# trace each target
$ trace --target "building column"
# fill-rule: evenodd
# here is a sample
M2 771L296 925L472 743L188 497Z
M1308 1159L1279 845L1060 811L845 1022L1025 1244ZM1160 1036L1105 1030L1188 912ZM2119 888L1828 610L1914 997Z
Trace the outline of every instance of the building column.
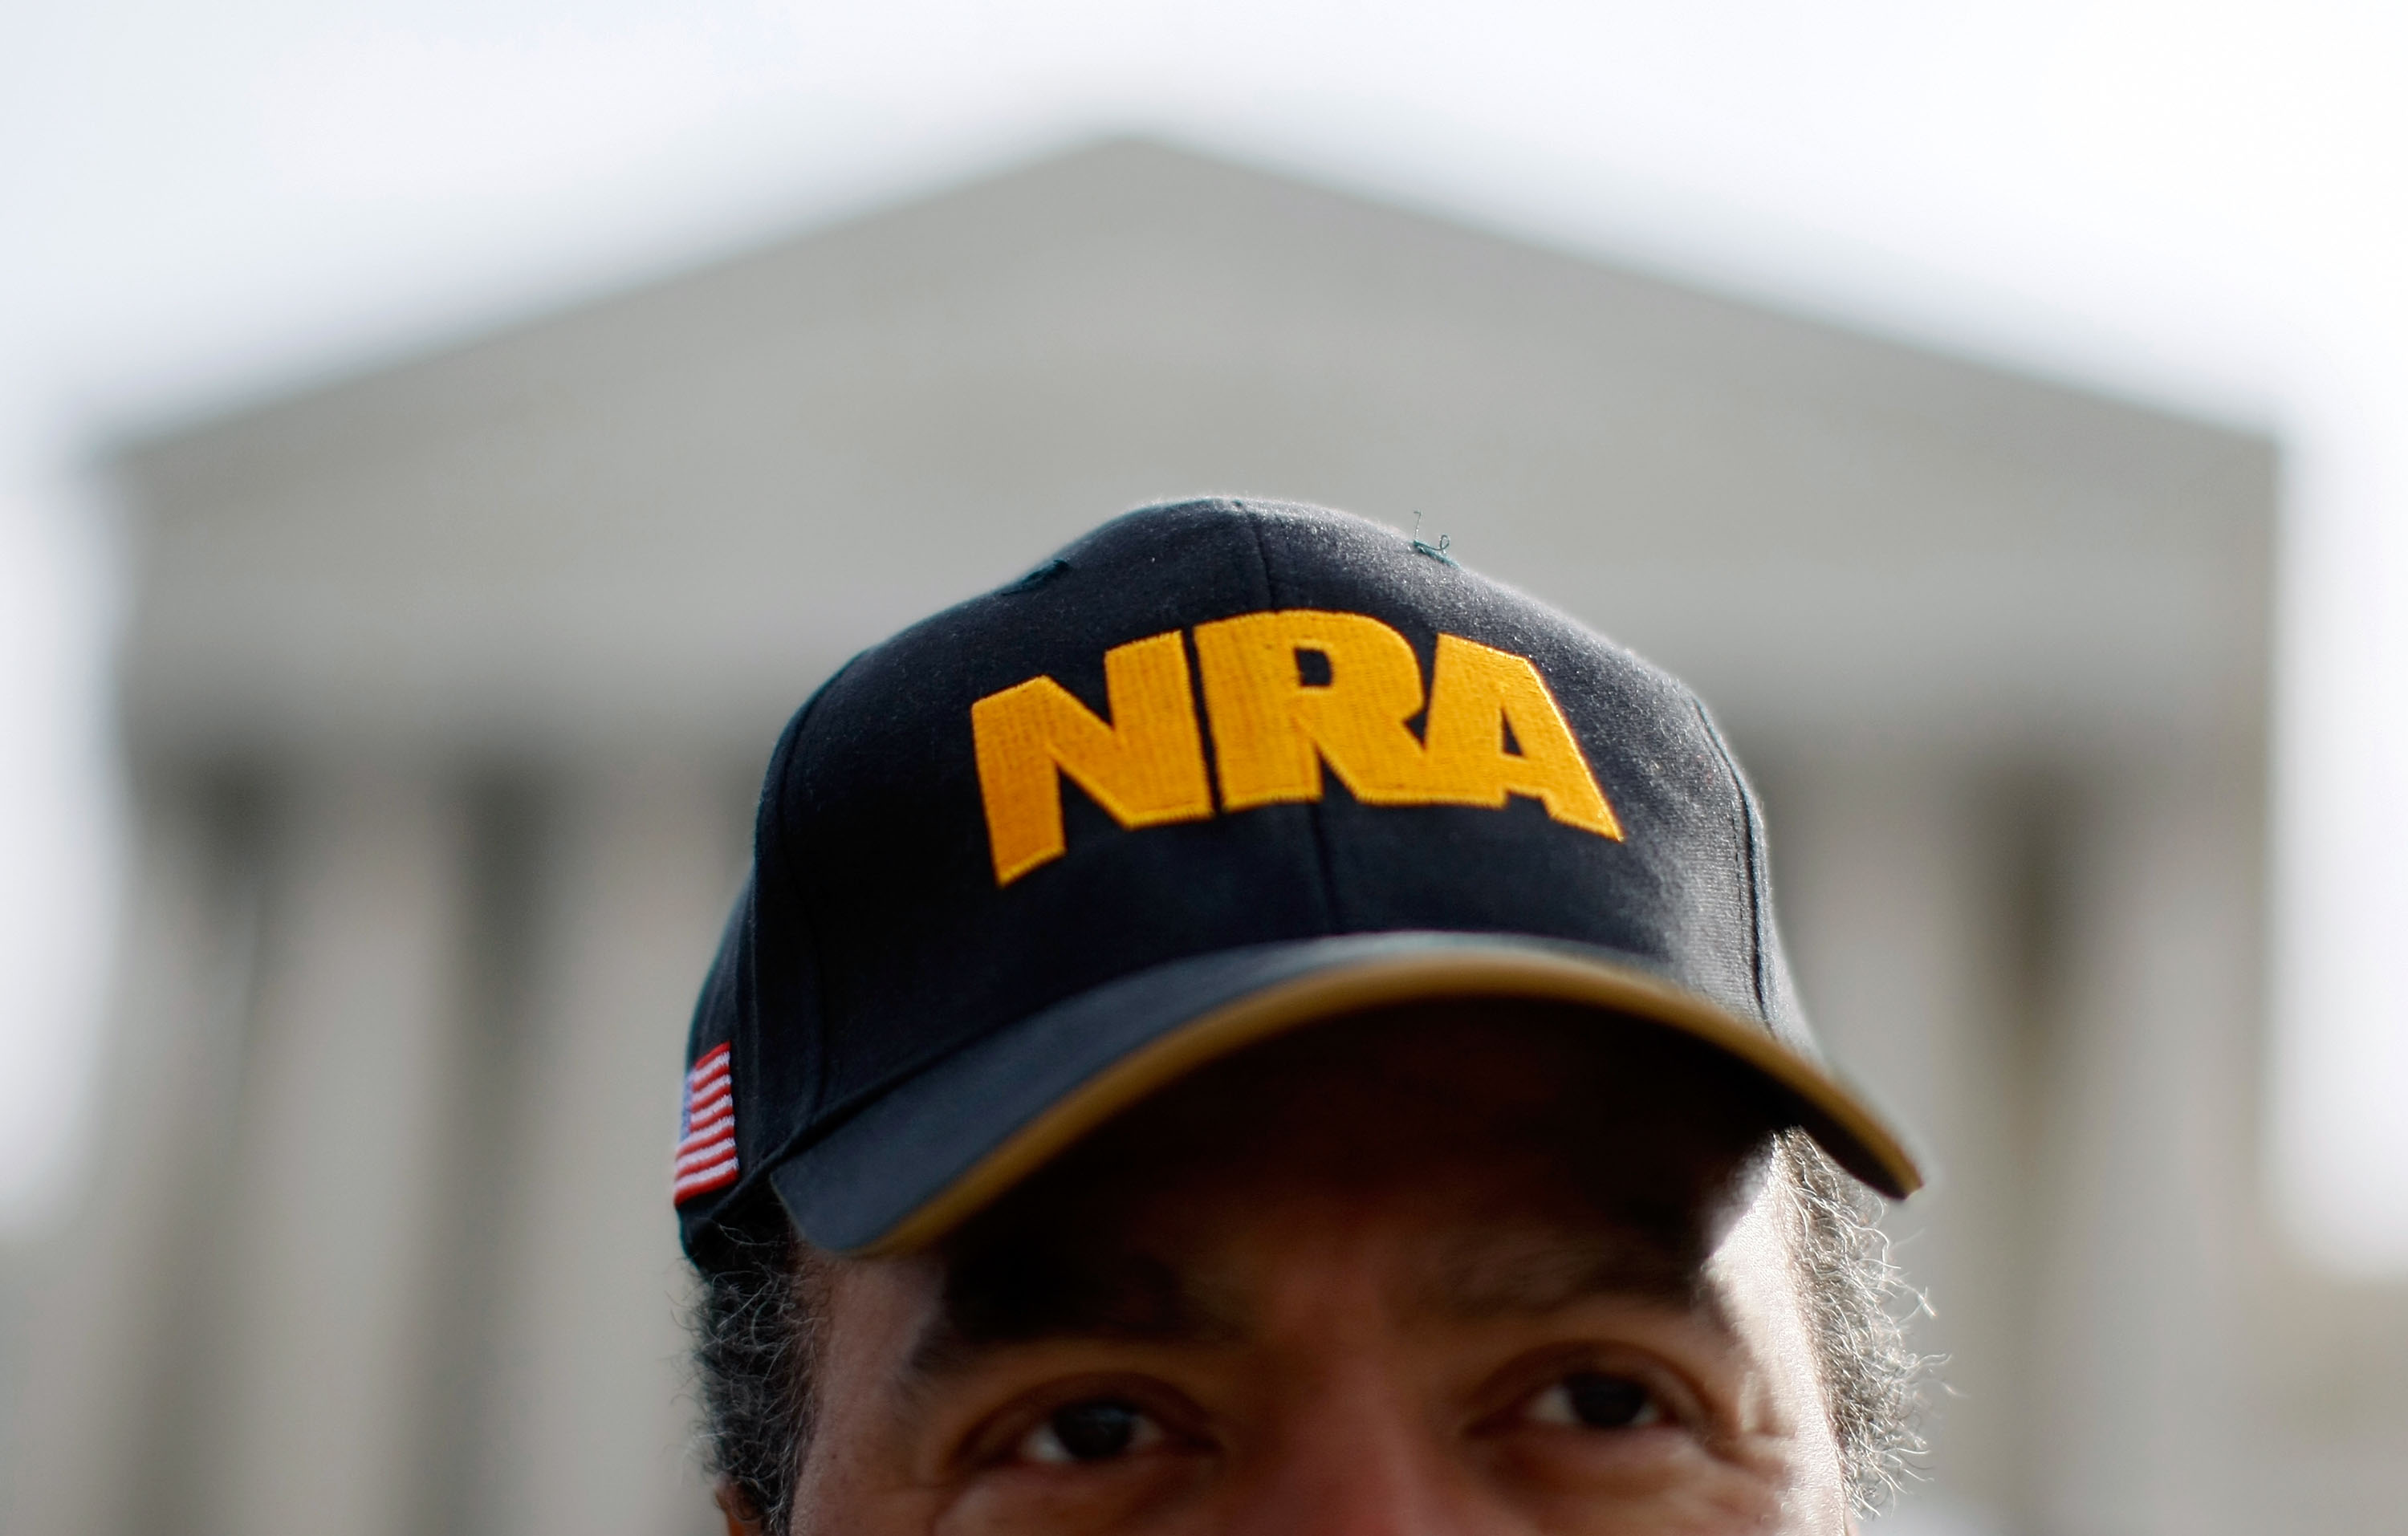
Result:
M1959 762L1899 754L1797 765L1779 780L1770 819L1773 869L1803 998L1819 1034L1842 1068L1899 1118L1928 1159L1932 1184L1885 1221L1910 1282L1928 1291L1936 1314L1914 1324L1916 1347L1945 1357L1948 1390L1931 1401L1929 1482L1909 1487L1898 1528L1952 1533L2014 1529L2019 1525L2021 1434L2028 1400L2021 1324L2030 1271L2025 1255L2020 1124L2030 1094L2018 1041L2014 890L1991 795Z
M190 1527L238 1536L397 1536L406 1527L420 1457L429 1305L447 1215L440 1199L457 1061L466 840L460 799L436 778L355 765L300 784L275 843L284 856L270 887L255 1015L246 1046L215 1360L194 1430L204 1439L205 1488L183 1514Z
M682 1313L690 1293L667 1189L682 1081L684 1039L700 984L738 883L748 830L736 781L714 765L655 762L570 783L551 806L517 1098L521 1107L493 1314L498 1336L512 1342L487 1386L480 1508L467 1526L497 1535L643 1536L718 1529L709 1490L691 1465L693 1423Z
M62 1230L42 1242L28 1300L28 1337L5 1502L6 1529L107 1536L143 1529L151 1513L177 1507L192 1460L178 1451L197 1350L192 1336L202 1294L196 1257L211 1249L210 1214L222 1209L260 897L253 806L186 776L157 773L142 786L106 1053L93 1088L88 1180L71 1196Z
M2223 770L2201 753L2098 773L2069 865L2069 988L2039 1176L2048 1217L2036 1345L2042 1391L2033 1474L2047 1529L2072 1536L2189 1536L2265 1529L2237 1496L2264 1471L2265 1450L2243 1432L2256 1398L2241 1310L2247 1202L2256 1197L2254 1089L2261 1005L2260 797L2248 768Z

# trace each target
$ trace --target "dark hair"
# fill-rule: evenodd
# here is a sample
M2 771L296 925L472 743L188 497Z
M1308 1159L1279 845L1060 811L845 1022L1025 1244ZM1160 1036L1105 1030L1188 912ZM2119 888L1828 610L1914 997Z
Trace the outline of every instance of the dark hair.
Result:
M774 1204L743 1227L726 1232L695 1264L701 1280L692 1314L701 1424L698 1447L707 1471L743 1504L767 1536L790 1536L800 1457L813 1428L816 1404L814 1386L824 1337L829 1269L826 1257L796 1237Z
M1803 1131L1788 1130L1774 1140L1774 1175L1789 1187L1794 1222L1788 1234L1844 1479L1857 1510L1873 1514L1896 1492L1924 1447L1918 1428L1923 1385L1931 1363L1909 1348L1903 1316L1922 1306L1893 1262L1878 1222L1884 1203L1842 1170ZM800 1458L814 1426L816 1369L823 1346L830 1260L794 1236L773 1209L750 1237L731 1236L699 1264L701 1285L693 1316L701 1409L700 1450L708 1470L744 1504L766 1536L792 1536Z

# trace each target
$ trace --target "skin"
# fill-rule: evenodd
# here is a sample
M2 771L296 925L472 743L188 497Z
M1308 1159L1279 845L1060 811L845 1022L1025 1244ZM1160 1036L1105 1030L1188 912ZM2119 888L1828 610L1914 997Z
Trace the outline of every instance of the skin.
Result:
M1699 1054L1655 1030L1531 1012L1429 1010L1312 1029L1208 1069L1110 1125L936 1251L900 1258L837 1261L830 1280L819 1427L803 1458L799 1529L821 1536L1595 1536L1632 1533L1841 1533L1854 1530L1787 1242L1787 1193L1762 1174L1778 1112ZM757 1529L724 1491L730 1536Z

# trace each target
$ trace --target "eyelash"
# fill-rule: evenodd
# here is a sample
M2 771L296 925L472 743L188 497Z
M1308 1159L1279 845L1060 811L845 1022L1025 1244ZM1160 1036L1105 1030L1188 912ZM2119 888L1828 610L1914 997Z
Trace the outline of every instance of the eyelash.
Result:
M1483 1428L1494 1431L1525 1425L1605 1435L1662 1427L1707 1433L1713 1417L1703 1396L1686 1377L1652 1357L1614 1348L1599 1354L1582 1352L1534 1361L1516 1373L1521 1384L1505 1405L1484 1420ZM1599 1416L1609 1419L1627 1406L1633 1416L1623 1422L1588 1422ZM1638 1393L1638 1403L1628 1404L1627 1394ZM1579 1399L1585 1394L1594 1400L1584 1406Z
M1193 1410L1150 1379L1103 1376L1057 1384L1042 1396L995 1417L966 1449L968 1463L1054 1469L1109 1465L1143 1452L1186 1442L1196 1422ZM1065 1434L1065 1417L1082 1410L1115 1408L1125 1412L1129 1443L1104 1455L1082 1458Z
M1498 1431L1519 1424L1612 1435L1657 1427L1701 1428L1708 1414L1688 1384L1653 1362L1577 1357L1555 1361L1505 1409L1487 1417L1482 1428ZM992 1448L982 1459L1024 1466L1055 1468L1108 1466L1180 1440L1176 1418L1150 1402L1151 1395L1121 1383L1082 1383L1076 1395L1061 1396L987 1442ZM1122 1424L1076 1425L1065 1418L1082 1410L1113 1410L1125 1415L1125 1443L1082 1457L1072 1440L1100 1430L1108 1442ZM1640 1396L1625 1422L1593 1423L1621 1414L1632 1390Z
M1125 1398L1101 1397L1078 1400L1057 1408L1024 1433L1013 1445L1015 1458L1027 1463L1060 1466L1092 1464L1117 1460L1168 1442L1168 1436L1157 1416ZM1107 1447L1084 1456L1073 1442L1099 1438Z
M1523 1415L1530 1422L1603 1432L1641 1428L1665 1421L1669 1414L1661 1394L1643 1381L1628 1375L1594 1371L1577 1371L1560 1378L1523 1403Z

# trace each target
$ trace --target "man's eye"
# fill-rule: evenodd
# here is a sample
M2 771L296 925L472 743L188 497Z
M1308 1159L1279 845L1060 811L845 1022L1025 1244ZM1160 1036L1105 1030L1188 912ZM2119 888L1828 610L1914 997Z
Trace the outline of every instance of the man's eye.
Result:
M1581 1372L1564 1378L1530 1401L1529 1417L1539 1423L1599 1429L1635 1428L1656 1424L1665 1416L1654 1392L1640 1381L1597 1372Z
M1057 1410L1024 1438L1017 1450L1024 1460L1048 1464L1085 1463L1115 1458L1159 1443L1165 1435L1154 1419L1131 1403L1120 1400L1101 1399L1074 1403Z

